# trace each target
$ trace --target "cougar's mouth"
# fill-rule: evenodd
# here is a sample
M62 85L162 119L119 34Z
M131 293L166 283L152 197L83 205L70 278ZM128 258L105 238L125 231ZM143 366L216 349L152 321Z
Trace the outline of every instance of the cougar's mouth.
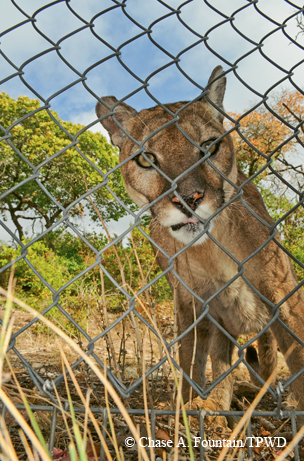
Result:
M191 217L189 218L183 222L172 226L171 227L173 231L176 231L180 229L185 226L189 226L190 228L195 227L198 222L199 224L199 220L198 219L194 217Z

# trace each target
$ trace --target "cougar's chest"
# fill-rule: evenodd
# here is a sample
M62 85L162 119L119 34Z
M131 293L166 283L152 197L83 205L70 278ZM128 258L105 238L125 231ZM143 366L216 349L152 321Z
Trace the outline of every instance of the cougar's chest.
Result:
M260 299L241 277L239 278L221 292L218 297L215 309L224 321L224 325L230 333L237 336L241 334L255 333L261 330L267 323L270 320L267 308ZM224 285L220 285L219 289Z
M219 293L210 302L210 314L216 318L221 318L226 328L229 333L236 336L260 331L266 324L269 320L268 310L257 294L251 289L240 276L230 284L229 283L237 273L237 267L224 258L218 259L214 253L212 258L205 258L197 253L196 257L188 258L188 264L191 274L194 291L198 293L204 300L210 299L215 293Z

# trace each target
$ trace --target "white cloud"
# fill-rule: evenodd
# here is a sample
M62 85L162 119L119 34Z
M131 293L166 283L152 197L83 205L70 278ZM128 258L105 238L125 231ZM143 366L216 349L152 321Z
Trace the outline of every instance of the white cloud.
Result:
M82 125L88 125L94 121L95 119L96 121L96 115L94 110L91 111L83 112L79 115L72 116L70 121L73 123L78 123ZM106 137L108 141L110 141L110 137L109 137L108 133L99 122L88 129L90 131L94 133L100 133Z

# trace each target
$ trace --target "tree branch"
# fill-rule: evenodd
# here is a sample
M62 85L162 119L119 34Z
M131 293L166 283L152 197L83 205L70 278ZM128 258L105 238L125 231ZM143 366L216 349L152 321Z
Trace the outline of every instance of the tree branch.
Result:
M304 134L304 120L303 120L298 116L288 107L286 103L282 103L283 105L292 116L300 123L301 123L300 128L303 134Z
M292 170L304 176L304 172L302 168L303 168L302 164L295 166L291 164L284 158L283 159L277 158L277 160L286 166L288 170ZM300 168L300 170L296 169L299 168Z
M20 204L26 204L31 207L35 209L42 215L46 222L46 227L49 221L49 217L48 216L38 204L30 199L19 196L20 195L15 192L13 193L15 196L20 202Z
M22 240L24 237L23 229L21 225L18 220L17 216L15 214L15 210L9 202L8 203L9 210L12 220L14 223L17 229L19 235L19 239Z

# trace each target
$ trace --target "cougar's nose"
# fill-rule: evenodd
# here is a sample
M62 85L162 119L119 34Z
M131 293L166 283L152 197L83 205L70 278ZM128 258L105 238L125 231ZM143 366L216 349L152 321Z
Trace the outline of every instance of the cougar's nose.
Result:
M199 192L196 192L192 194L187 196L182 196L183 199L187 204L189 206L194 210L196 209L201 202L203 198L204 194ZM183 211L188 213L186 209L185 209L183 205L177 197L174 197L172 200L173 204Z

